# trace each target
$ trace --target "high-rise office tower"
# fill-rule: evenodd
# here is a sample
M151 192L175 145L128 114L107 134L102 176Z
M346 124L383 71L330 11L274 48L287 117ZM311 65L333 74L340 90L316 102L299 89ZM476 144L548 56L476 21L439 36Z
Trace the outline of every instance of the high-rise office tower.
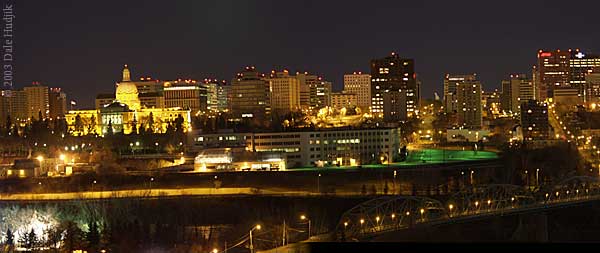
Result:
M343 108L349 109L355 106L357 106L357 95L353 93L339 92L335 92L331 94L331 107L337 110L339 110Z
M10 94L11 96L11 90L3 90L1 91L0 92L0 126L5 127L7 127L8 119L11 115L11 99ZM10 121L12 122L13 119L11 117Z
M583 98L583 102L587 102L587 98L586 89L586 75L590 73L595 69L600 68L600 56L591 54L584 53L578 49L574 50L569 49L571 56L569 60L569 83L572 88L577 88L579 96Z
M158 80L154 80L150 77L141 77L139 81L135 81L134 83L138 91L138 95L140 102L141 106L147 108L165 108L164 90L164 83Z
M359 72L353 72L352 74L348 74L344 75L344 91L348 93L356 94L357 100L357 106L361 108L364 112L368 111L371 105L371 75L365 73Z
M319 109L324 107L331 106L332 83L333 82L321 80L323 78L319 78L319 82L317 83L316 96L317 105L316 108L320 108Z
M385 122L394 122L406 120L408 115L407 114L408 112L406 107L407 105L407 97L406 90L401 90L397 91L393 90L388 92L383 93L383 118Z
M50 88L49 91L49 117L55 119L64 117L67 111L67 104L66 93L62 92L60 88Z
M319 109L330 105L331 87L331 82L324 81L322 78L315 75L311 75L307 72L301 73L297 72L295 76L298 80L300 88L300 105L302 109L313 112Z
M404 95L406 96L406 107L393 106L387 108L394 110L399 109L406 110L406 112L387 112L390 115L403 115L412 116L418 108L419 99L418 94L418 89L416 79L416 74L414 70L414 60L402 58L393 52L390 56L384 58L371 60L371 108L374 115L378 117L383 117L386 113L384 110L384 94L391 92L399 92L391 96L386 97L390 99L397 98Z
M283 72L277 72L273 71L270 76L266 79L269 84L271 95L271 110L279 116L283 116L287 113L300 109L300 88L299 81L296 77L289 75L289 71L285 70Z
M510 76L510 80L502 80L502 97L501 106L503 111L517 114L520 113L520 103L535 99L535 91L533 81L524 74L514 74Z
M41 112L42 119L46 118L49 114L49 99L48 95L49 91L47 86L44 86L37 82L34 82L31 86L27 86L23 88L26 98L27 114L27 118L39 120L39 116Z
M543 101L547 98L553 97L554 89L562 87L567 88L570 86L569 81L570 77L569 72L570 71L569 64L569 60L572 54L567 50L563 50L549 51L539 50L537 56L538 60L537 69L539 76L538 87L537 87L539 95L538 100Z
M456 104L455 102L457 116L459 127L462 127L475 130L481 128L482 124L482 92L481 83L476 80L472 81L456 83L455 82Z
M600 103L600 72L590 72L592 73L588 73L585 77L585 101L589 103Z
M264 75L260 74L254 67L246 67L243 72L238 73L237 77L232 80L231 85L231 90L230 95L231 99L231 103L229 107L235 118L251 118L260 121L270 119L271 109L270 89L269 82L264 79Z
M444 109L446 113L452 113L458 111L457 88L459 84L478 83L480 82L477 79L476 74L446 74L444 78L444 94L443 103Z
M536 65L533 65L532 68L532 82L534 89L534 98L539 101L543 101L539 99L542 97L541 94L542 93L546 94L548 92L545 90L541 90L540 87L541 86L540 81L540 75L539 70Z
M24 90L10 90L8 95L10 98L10 115L12 118L13 122L27 122L29 119L30 121L27 103L27 99L26 94Z
M169 108L177 107L185 109L190 109L193 116L200 112L206 112L208 104L207 101L207 86L200 82L193 80L178 80L165 82L163 90L165 106Z
M231 99L231 85L227 84L225 80L223 80L217 87L217 107L218 111L222 112L227 110L228 112Z
M316 94L317 82L319 82L317 75L311 75L306 72L303 73L297 72L296 77L298 80L300 88L300 105L303 110L308 111L312 111L316 106Z
M524 140L543 140L549 138L549 126L547 108L547 104L544 102L538 102L535 100L529 100L526 102L522 103L520 110L521 112L521 125L523 133Z
M218 80L214 79L205 79L204 81L204 85L206 89L207 105L207 111L213 112L217 112L218 110L218 90L219 84Z

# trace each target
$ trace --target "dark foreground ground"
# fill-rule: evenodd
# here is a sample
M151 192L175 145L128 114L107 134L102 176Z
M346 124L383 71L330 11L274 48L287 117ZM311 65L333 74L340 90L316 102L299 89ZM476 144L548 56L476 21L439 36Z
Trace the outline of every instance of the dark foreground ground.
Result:
M253 231L255 249L266 250L281 245L283 227L285 222L288 243L301 241L307 238L308 223L299 219L301 214L311 218L311 231L313 235L330 231L337 225L339 218L345 211L370 198L366 196L350 198L328 197L255 197L194 198L188 197L165 199L127 199L92 201L39 202L23 204L0 202L0 214L5 218L0 224L0 231L5 230L7 224L28 226L29 217L34 209L37 217L48 217L59 222L69 220L80 224L84 231L89 220L95 220L102 224L103 246L114 252L208 252L215 248L221 249L234 246L228 252L248 252L248 231L258 223L262 229ZM453 243L560 242L600 242L600 218L596 215L600 209L600 203L595 202L546 212L490 218L469 223L451 224L423 229L386 234L371 241L382 243ZM545 219L547 223L539 223ZM342 247L347 244L337 244Z

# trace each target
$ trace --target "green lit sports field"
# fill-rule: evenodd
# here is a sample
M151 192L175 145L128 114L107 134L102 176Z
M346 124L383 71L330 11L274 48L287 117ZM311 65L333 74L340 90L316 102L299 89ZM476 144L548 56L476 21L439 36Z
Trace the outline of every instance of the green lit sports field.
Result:
M487 151L472 151L452 150L430 149L424 149L420 150L410 150L406 161L393 163L390 164L362 165L362 168L380 168L399 167L403 167L427 164L436 164L452 162L475 161L481 160L494 159L498 157L496 153ZM322 168L308 167L292 168L288 170L299 170L332 169L352 169L358 167L343 166L339 167L326 167Z

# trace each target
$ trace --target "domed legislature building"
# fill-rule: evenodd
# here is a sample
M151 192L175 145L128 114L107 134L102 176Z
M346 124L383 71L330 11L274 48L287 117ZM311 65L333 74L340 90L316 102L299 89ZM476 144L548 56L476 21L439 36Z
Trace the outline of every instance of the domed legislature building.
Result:
M113 101L104 105L97 109L83 110L71 110L65 116L69 131L73 135L85 135L90 134L103 136L110 133L121 133L126 134L137 133L143 131L157 133L164 133L170 125L174 127L177 125L176 121L181 121L181 126L186 133L191 128L191 119L190 110L178 107L168 108L148 108L142 105L136 84L132 82L130 72L126 64L122 73L122 81L116 84L115 96Z

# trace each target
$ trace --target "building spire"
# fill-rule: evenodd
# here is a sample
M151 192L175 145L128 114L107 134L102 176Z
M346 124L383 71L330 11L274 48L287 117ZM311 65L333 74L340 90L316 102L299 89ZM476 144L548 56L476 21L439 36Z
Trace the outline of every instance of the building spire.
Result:
M122 82L129 82L131 81L130 72L128 68L128 65L126 64L125 63L122 75Z

